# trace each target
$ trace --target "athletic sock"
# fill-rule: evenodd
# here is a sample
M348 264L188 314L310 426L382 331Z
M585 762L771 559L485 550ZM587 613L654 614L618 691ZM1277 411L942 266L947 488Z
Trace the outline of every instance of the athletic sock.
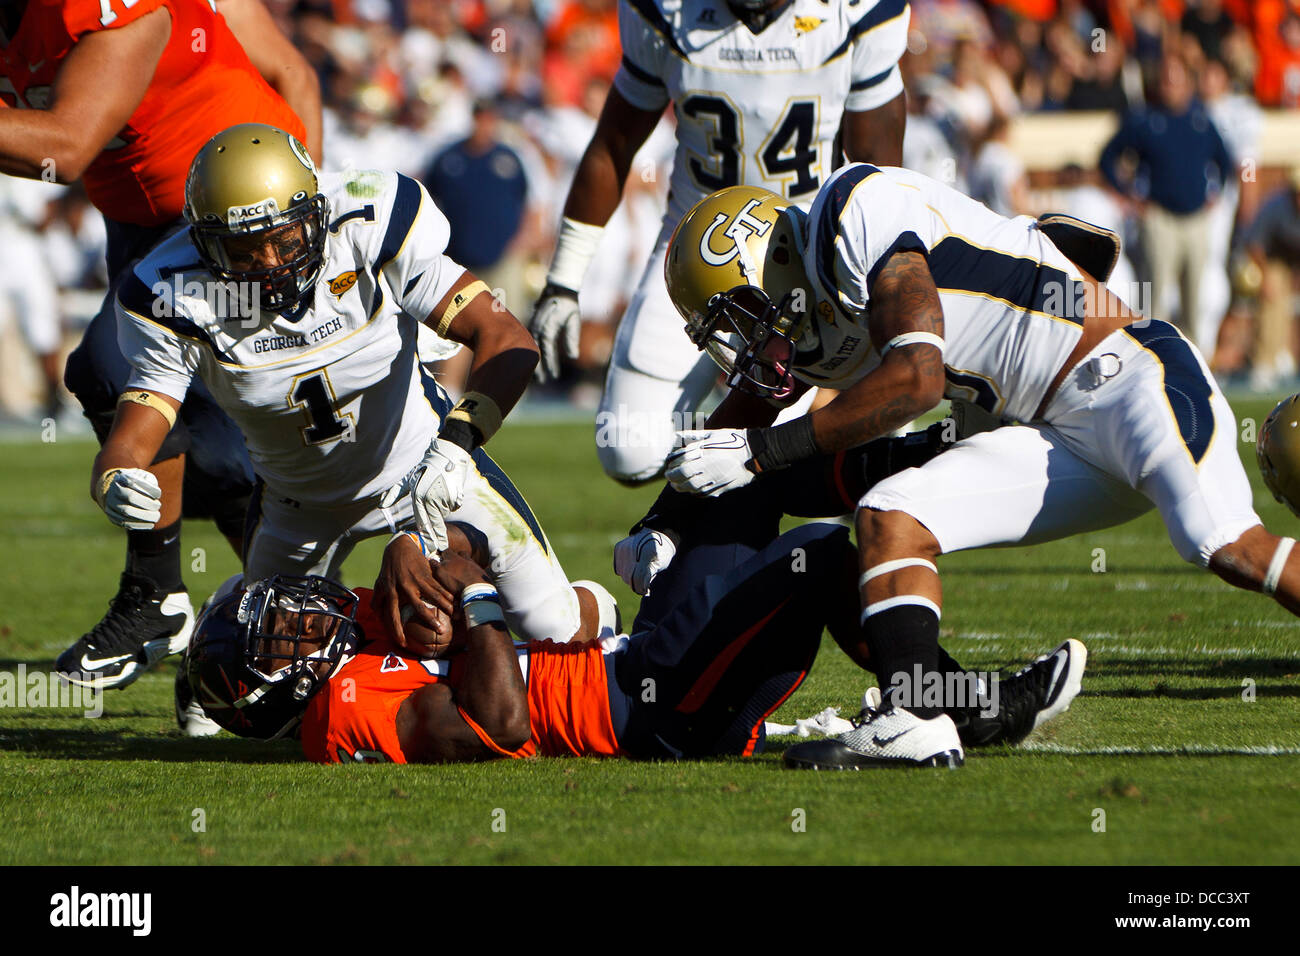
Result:
M943 706L924 705L924 691L928 683L935 680L940 671L939 630L939 616L928 602L897 604L866 616L863 622L863 631L882 691L885 695L897 683L903 692L900 704L910 712L923 719L930 719L944 712ZM918 687L918 674L922 680ZM925 675L937 675L927 679Z
M942 646L938 647L937 669L943 674L964 674L967 670L959 664Z
M157 591L169 593L185 590L181 574L180 519L167 527L127 532L128 543L126 569L129 574L146 579L153 583Z

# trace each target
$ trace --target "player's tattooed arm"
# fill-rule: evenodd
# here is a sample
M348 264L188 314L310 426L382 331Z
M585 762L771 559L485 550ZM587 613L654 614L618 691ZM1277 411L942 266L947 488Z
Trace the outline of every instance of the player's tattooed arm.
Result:
M841 451L886 435L934 407L942 398L946 381L941 348L926 341L886 348L896 337L913 331L944 338L943 310L925 256L917 251L899 251L891 255L873 283L869 327L874 348L885 354L880 366L827 405L811 414L817 447L824 453Z
M508 755L525 745L531 734L526 687L517 661L512 638L502 622L491 621L468 627L462 675L454 691L446 682L423 687L401 704L396 719L397 736L408 761L432 763L485 760ZM487 575L479 565L449 549L434 570L441 584L459 595L468 585L488 583Z
M867 162L877 165L902 166L902 141L907 118L906 93L900 93L896 98L872 110L845 112L842 122L843 146L846 156L853 162Z

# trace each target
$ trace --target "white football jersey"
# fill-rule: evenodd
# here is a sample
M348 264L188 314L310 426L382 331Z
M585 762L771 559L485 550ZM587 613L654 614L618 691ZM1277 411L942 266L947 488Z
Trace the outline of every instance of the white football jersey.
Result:
M835 141L844 111L868 111L889 102L904 91L898 61L905 48L910 11L906 0L794 0L757 35L736 18L723 0L621 0L618 11L623 60L614 82L620 94L638 109L661 110L672 100L677 120L677 142L666 221L675 223L705 194L742 183L771 189L806 208L836 168Z
M965 400L1007 420L1030 421L1050 384L1082 334L1085 311L1081 273L1038 228L1032 217L1006 218L948 186L908 169L854 164L837 173L816 199L806 221L805 267L817 290L816 319L797 345L798 378L813 385L843 390L861 379L881 362L867 331L872 286L880 268L895 251L924 251L943 307L947 397Z
M196 374L243 433L255 471L271 490L305 504L326 505L381 494L417 464L439 428L437 388L417 361L417 329L465 270L445 255L450 225L419 182L393 172L321 173L320 185L330 204L324 266L306 310L293 318L266 312L240 319L239 304L226 301L224 286L203 267L185 229L164 240L139 262L117 296L118 334L123 354L134 367L128 388L148 389L182 401Z

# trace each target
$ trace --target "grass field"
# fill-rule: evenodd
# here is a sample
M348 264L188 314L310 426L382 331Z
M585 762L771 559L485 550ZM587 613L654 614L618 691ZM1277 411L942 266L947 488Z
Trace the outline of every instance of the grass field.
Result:
M103 716L91 721L73 710L0 708L0 863L836 863L1125 864L1294 863L1300 860L1300 623L1264 597L1238 592L1179 561L1154 514L1123 527L1040 547L945 557L944 644L966 666L988 668L1026 660L1073 636L1091 651L1082 695L1069 713L1019 747L975 752L959 772L794 773L779 767L780 739L760 758L663 765L589 759L543 760L450 768L306 765L292 743L258 744L227 736L193 741L178 736L172 715L170 662L124 691L105 694ZM122 539L87 499L89 442L0 444L0 671L43 668L102 613L121 568ZM529 498L572 578L592 577L608 585L628 609L636 600L610 569L610 548L655 495L652 488L629 493L601 477L587 426L513 423L492 444L493 453ZM869 681L829 641L808 680L775 717L788 723L834 704L851 711ZM185 576L196 605L238 565L210 524L186 525L183 544L195 565ZM1250 444L1242 444L1258 507L1272 529L1297 532L1297 521L1263 491ZM369 584L382 544L373 542L350 559L348 584ZM1263 421L1267 402L1234 402L1239 417Z

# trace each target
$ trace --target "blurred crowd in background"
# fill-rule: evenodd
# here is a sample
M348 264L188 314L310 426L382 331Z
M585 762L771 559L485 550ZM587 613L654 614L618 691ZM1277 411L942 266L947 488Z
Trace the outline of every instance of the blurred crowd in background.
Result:
M1272 188L1262 188L1252 164L1264 110L1300 107L1300 0L913 0L909 49L902 62L910 110L904 164L961 188L1005 215L1061 210L1122 232L1126 253L1114 280L1132 306L1179 321L1226 383L1269 391L1294 384L1297 347L1292 297L1300 260L1300 165ZM524 322L543 283L566 192L620 60L616 0L265 0L277 21L319 72L325 109L325 169L392 168L421 179L452 223L450 254L485 279ZM28 419L57 414L61 348L74 344L104 282L102 223L78 190L0 177L0 247L7 251L0 282L0 350L22 341L33 356L30 393L52 388L30 408L0 387L0 399ZM673 148L671 111L641 153L580 295L585 326L579 367L545 396L594 406L618 319L659 230ZM1030 175L1010 140L1017 116L1065 111L1106 111L1118 116L1118 133L1094 161Z

